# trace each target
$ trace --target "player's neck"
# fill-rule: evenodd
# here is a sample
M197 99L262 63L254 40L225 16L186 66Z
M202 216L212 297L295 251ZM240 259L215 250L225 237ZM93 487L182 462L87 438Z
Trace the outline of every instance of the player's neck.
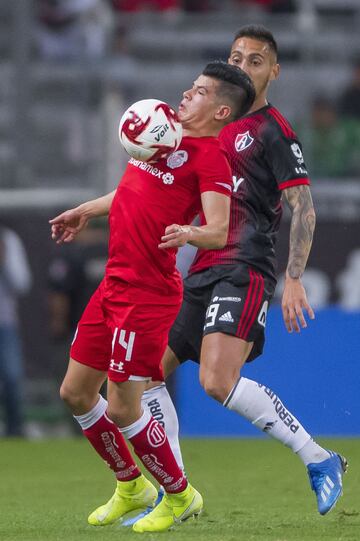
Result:
M218 128L211 129L207 128L201 129L195 129L187 128L183 129L183 136L194 137L217 137L221 130L222 126L218 129Z
M248 112L247 114L250 114L259 110L268 105L268 103L267 99L265 95L259 95L255 100L252 106Z

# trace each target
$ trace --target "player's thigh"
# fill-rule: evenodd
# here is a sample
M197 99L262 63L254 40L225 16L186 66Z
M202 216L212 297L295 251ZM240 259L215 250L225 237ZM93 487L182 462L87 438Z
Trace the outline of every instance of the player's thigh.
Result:
M163 374L165 380L169 376L177 369L180 364L179 360L169 346L167 346L163 355L161 362ZM163 382L160 381L149 381L146 385L146 390L149 390L158 386Z
M180 364L180 362L178 358L174 352L170 347L168 344L164 353L162 360L162 366L164 375L164 379L165 379L169 376L177 369Z
M70 358L85 366L101 372L107 372L109 367L112 347L112 333L107 323L103 307L102 286L101 284L88 303L77 326L75 334L70 350Z
M108 312L108 323L112 328L113 333L111 362L109 368L109 380L116 382L131 381L144 379L145 380L163 381L163 375L161 361L167 346L169 330L179 310L179 304L172 305L150 304L133 304L118 301L116 308Z
M170 331L168 343L170 351L168 353L166 364L171 367L174 363L174 357L180 364L188 360L199 362L202 338L205 319L206 309L209 299L209 292L204 291L204 302L200 302L200 299L192 300L191 292L187 292L187 296L184 297L180 311Z
M84 395L88 396L90 398L97 399L97 397L101 387L107 378L107 371L101 371L81 363L71 358L70 358L67 370L61 388L61 394L63 398L80 397Z
M245 362L251 361L262 353L265 339L265 328L267 308L273 292L273 288L260 273L245 267L236 269L235 279L230 275L216 284L213 291L211 303L207 309L201 359L201 367L200 377L203 382L213 385L213 381L222 385L232 379L239 377L241 369Z
M253 346L253 342L247 342L241 339L236 336L219 332L215 332L204 336L201 351L200 374L200 380L203 386L207 386L216 387L228 383L232 386L235 380L238 379L241 369L248 358Z

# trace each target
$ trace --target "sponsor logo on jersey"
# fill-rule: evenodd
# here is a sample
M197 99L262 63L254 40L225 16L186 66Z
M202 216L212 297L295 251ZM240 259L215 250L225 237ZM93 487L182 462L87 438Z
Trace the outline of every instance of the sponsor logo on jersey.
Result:
M291 146L291 149L294 155L297 159L298 164L300 165L304 163L304 161L302 151L299 145L299 144L294 142Z
M110 369L113 371L117 372L124 373L124 362L122 362L116 363L114 359L111 359L110 364Z
M231 323L235 322L230 311L227 312L223 314L223 315L219 317L219 321Z
M212 302L224 301L235 302L241 302L241 298L239 297L221 297L215 296L212 300Z
M135 166L142 170L147 172L152 175L162 180L164 184L168 185L173 184L175 177L171 173L167 172L166 173L162 171L148 163L132 158L129 161L130 164Z
M168 173L163 174L162 179L164 184L173 184L174 179L174 175L171 175L173 174L166 172Z
M237 152L240 152L246 149L254 142L254 138L251 136L249 131L245 132L247 133L237 134L235 141L235 148Z
M147 437L148 441L152 447L158 447L162 445L163 445L166 440L166 437L165 432L161 425L155 420L152 420L147 431Z
M183 150L179 150L174 152L167 158L167 165L169 168L174 169L180 167L185 163L188 161L188 155L187 151Z
M308 174L307 170L303 167L299 166L300 167L295 167L295 170L296 174L302 174L307 176Z
M245 178L242 177L238 178L234 175L232 176L233 186L233 192L236 193L241 183L244 182Z

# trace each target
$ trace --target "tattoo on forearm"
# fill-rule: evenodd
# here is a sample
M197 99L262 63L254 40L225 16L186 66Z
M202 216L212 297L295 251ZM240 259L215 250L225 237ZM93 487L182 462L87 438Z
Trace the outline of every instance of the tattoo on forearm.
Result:
M309 187L305 185L284 189L284 195L292 211L292 215L290 233L289 252L289 256L287 268L287 272L291 278L299 278L303 274L311 248L316 218L311 195Z

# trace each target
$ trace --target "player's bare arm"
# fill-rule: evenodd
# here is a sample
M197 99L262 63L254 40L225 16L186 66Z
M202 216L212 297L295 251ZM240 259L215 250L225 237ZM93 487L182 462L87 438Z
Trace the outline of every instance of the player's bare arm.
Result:
M315 226L315 212L309 187L305 185L284 189L284 195L292 211L292 215L290 235L290 244L289 257L287 269L287 275L291 278L296 279L301 277L304 271L311 248Z
M51 225L51 231L52 239L56 241L57 244L68 243L74 240L77 234L84 229L91 218L108 215L116 190L106 195L84 203L73 209L68 210L48 221Z
M315 317L312 309L307 300L306 293L301 281L301 277L305 269L309 254L311 249L316 218L309 186L303 185L285 189L283 193L286 200L292 212L291 226L290 231L289 254L288 263L286 271L285 286L282 301L282 308L284 320L286 327L289 332L295 331L300 333L300 325L304 329L307 325L304 317L303 310L306 310L311 320Z
M219 193L210 191L202 193L201 198L202 202L202 206L206 221L206 225L201 226L183 225L173 224L167 227L158 248L165 249L184 246L187 243L203 249L221 249L226 245L228 232L230 211L230 198Z

